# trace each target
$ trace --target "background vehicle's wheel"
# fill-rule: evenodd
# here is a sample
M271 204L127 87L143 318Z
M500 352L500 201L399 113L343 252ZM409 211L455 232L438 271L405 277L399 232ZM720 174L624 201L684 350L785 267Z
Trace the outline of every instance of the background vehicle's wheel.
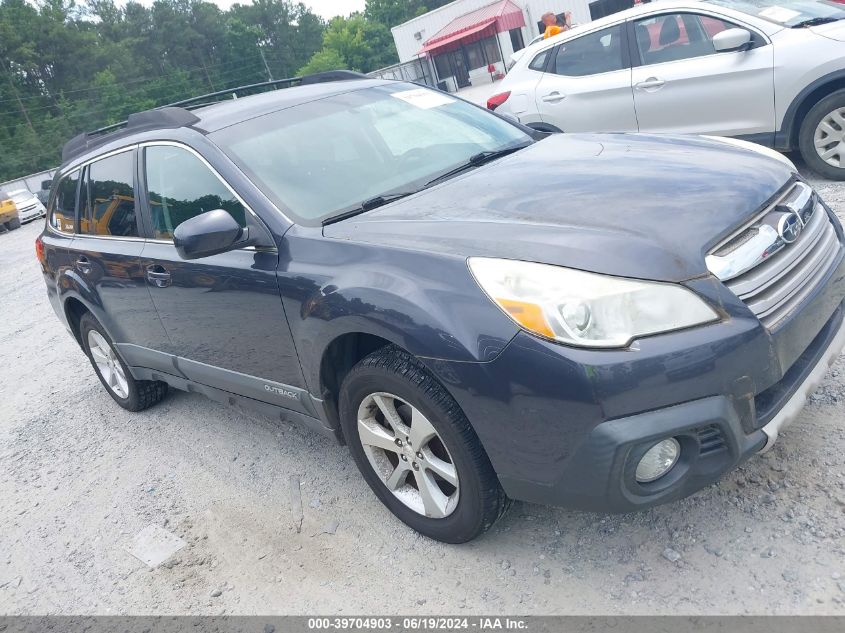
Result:
M803 157L810 168L825 177L837 180L845 180L845 90L840 90L819 101L809 112L803 120L799 134L799 146Z
M17 229L21 227L21 221L19 217L17 217L7 222L6 225L8 230L12 230Z
M128 368L115 350L112 342L100 324L89 312L80 318L80 332L84 348L100 380L114 400L122 407L131 411L140 411L150 407L159 402L166 396L168 388L166 383L158 381L140 381L133 378Z
M388 346L363 359L348 374L341 387L340 414L344 434L354 458L365 479L378 497L398 518L414 529L431 538L450 543L459 543L469 541L488 529L507 509L509 502L478 439L457 403L417 360L397 347Z

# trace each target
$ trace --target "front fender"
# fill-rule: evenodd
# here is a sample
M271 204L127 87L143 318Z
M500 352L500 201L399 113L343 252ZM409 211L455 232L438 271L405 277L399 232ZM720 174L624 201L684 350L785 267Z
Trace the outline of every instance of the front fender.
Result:
M286 234L288 260L281 263L278 278L286 313L309 386L318 386L320 363L324 353L333 340L348 333L372 334L399 345L417 357L466 362L488 362L496 358L519 330L489 299L474 282L464 258L326 238L311 229L296 227Z

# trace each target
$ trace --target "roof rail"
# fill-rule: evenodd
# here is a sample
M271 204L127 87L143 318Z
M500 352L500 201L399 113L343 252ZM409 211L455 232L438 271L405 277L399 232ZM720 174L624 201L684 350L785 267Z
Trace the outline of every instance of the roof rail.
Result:
M153 129L186 127L197 123L200 119L188 110L213 104L226 96L237 98L239 93L249 93L269 89L273 90L301 85L306 85L339 81L368 79L367 75L347 70L335 70L303 76L257 83L206 94L158 107L154 109L129 115L126 121L103 127L91 132L80 134L70 140L62 148L62 162L67 162L72 158L118 137L111 134L119 130L127 134Z

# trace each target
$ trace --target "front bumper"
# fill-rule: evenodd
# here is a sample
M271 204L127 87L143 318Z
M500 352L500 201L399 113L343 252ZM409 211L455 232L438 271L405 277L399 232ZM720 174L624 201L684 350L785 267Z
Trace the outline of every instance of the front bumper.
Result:
M46 214L46 209L39 203L38 205L34 205L25 209L19 209L19 215L22 223L26 223L45 216Z
M627 512L682 498L710 484L754 454L771 446L779 429L795 418L845 343L845 258L841 260L796 313L774 331L766 330L742 302L715 280L700 279L688 284L727 314L721 323L643 339L625 351L571 349L520 332L494 362L474 364L428 360L428 365L455 397L475 429L507 494L514 499L600 512ZM682 447L681 459L669 475L649 484L638 484L633 475L640 457L655 441L676 436Z

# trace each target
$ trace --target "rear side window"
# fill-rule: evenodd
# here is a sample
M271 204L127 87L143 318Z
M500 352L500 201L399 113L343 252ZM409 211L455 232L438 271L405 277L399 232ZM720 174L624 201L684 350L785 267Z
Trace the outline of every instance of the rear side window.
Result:
M138 237L139 233L136 218L136 208L134 190L134 175L133 151L127 151L95 162L87 167L85 178L87 198L84 202L85 210L80 222L81 233L103 236Z
M533 59L529 65L529 69L535 70L541 72L545 70L546 64L550 53L552 49L547 49L540 53Z
M242 227L246 226L245 209L232 192L196 155L182 148L171 146L150 146L145 149L145 169L154 239L172 239L175 228L186 220L206 212L218 209L226 210Z
M77 203L77 189L80 173L78 170L63 177L58 183L56 195L53 202L53 208L50 213L50 226L55 230L66 233L73 233L75 229L75 223Z
M584 76L615 71L623 69L621 35L621 26L614 26L565 42L559 46L550 70L556 74L568 76Z

